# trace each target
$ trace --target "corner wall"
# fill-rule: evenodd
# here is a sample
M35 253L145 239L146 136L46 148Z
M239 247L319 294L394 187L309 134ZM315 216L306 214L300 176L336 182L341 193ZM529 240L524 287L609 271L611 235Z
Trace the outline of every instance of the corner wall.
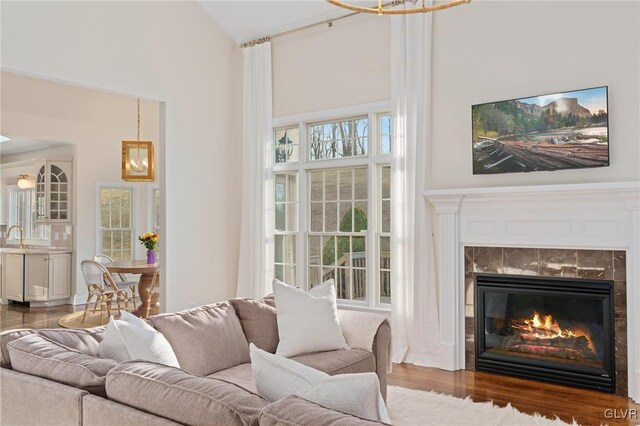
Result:
M209 303L233 297L236 288L241 176L241 98L242 60L239 47L224 34L195 2L1 2L1 64L3 69L165 102L160 108L160 114L166 113L165 129L161 130L160 141L162 145L166 129L164 157L159 159L164 174L160 183L163 196L161 225L165 241L162 246L163 302L167 311L182 309L192 304Z

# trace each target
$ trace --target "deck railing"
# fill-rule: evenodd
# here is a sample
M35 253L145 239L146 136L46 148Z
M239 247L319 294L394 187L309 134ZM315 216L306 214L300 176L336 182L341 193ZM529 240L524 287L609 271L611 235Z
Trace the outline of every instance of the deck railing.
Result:
M339 299L354 300L364 300L366 297L366 253L362 252L356 252L352 253L347 253L340 257L334 265L322 267L321 279L312 273L318 270L313 267L310 278L311 282L319 283L330 279L334 279L336 287L337 296ZM380 293L381 301L387 301L390 297L391 292L390 283L390 257L389 253L381 253L380 264Z

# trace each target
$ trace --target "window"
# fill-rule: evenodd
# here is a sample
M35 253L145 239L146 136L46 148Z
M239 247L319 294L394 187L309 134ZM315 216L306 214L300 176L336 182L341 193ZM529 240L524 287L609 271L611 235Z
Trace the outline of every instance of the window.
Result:
M276 174L274 179L275 197L275 219L274 242L274 277L286 283L296 283L296 236L298 228L297 224L298 220L298 204L297 200L298 194L297 175L292 173L285 173L281 174Z
M50 227L45 224L38 224L36 221L36 191L33 189L21 189L16 186L8 186L8 228L15 225L19 225L23 228L24 234L23 239L32 244L38 242L35 240L44 240L49 239L50 233ZM11 235L13 240L19 241L19 232L13 231Z
M133 221L133 189L130 187L105 187L99 187L99 210L100 222L98 244L98 253L104 254L111 257L115 260L131 260L133 257L133 236L134 232Z
M275 221L274 244L274 276L288 284L311 287L330 279L334 279L340 304L388 308L391 300L390 277L391 273L390 250L390 186L391 116L387 113L370 112L365 114L331 120L306 122L289 122L287 126L274 129L275 156L273 169Z

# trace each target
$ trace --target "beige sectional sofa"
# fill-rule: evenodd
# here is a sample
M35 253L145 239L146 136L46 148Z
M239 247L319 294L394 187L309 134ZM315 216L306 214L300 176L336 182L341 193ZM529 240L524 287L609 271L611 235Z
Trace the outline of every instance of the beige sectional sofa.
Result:
M98 357L98 347L106 328L79 329L19 330L0 334L0 373L1 401L0 424L5 425L96 425L141 424L168 425L180 424L201 425L368 425L376 423L325 408L294 395L272 403L258 395L252 376L248 347L249 343L273 353L279 341L273 299L266 298L261 300L238 299L179 312L149 317L148 322L165 336L173 348L181 369L145 361L135 360L119 363ZM390 340L390 329L387 321L381 321L370 350L351 349L300 355L292 359L330 374L375 372L379 377L383 394L386 398L386 379ZM343 330L348 343L355 330ZM349 313L363 316L363 321L371 321L371 314ZM354 324L353 318L344 324Z

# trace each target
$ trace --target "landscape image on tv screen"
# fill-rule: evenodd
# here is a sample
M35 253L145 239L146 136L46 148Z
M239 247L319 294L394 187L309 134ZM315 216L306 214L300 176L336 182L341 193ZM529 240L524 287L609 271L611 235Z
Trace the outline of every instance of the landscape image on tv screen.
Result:
M609 166L608 109L608 93L607 86L476 105L472 106L472 128L473 174L486 174L546 171Z

